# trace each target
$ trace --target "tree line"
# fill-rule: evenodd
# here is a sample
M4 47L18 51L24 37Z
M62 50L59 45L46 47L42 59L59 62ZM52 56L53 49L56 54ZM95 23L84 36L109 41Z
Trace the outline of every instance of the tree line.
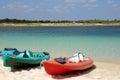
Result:
M113 20L99 20L95 19L91 20L28 20L22 19L24 20L16 19L12 19L6 18L4 19L0 19L0 23L120 23L120 20L115 19Z

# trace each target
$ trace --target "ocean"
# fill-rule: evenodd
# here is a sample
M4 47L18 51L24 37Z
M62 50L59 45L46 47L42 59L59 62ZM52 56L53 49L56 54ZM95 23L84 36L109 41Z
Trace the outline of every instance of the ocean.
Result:
M77 52L81 52L83 54L87 57L90 57L94 59L92 60L99 61L116 63L120 63L120 26L86 26L82 27L78 26L65 27L61 26L51 27L53 26L45 27L28 27L30 26L22 27L2 27L1 25L0 30L0 50L2 50L5 48L16 48L19 50L30 50L34 52L49 52L52 58L53 57L67 56L68 57L73 55L73 54Z

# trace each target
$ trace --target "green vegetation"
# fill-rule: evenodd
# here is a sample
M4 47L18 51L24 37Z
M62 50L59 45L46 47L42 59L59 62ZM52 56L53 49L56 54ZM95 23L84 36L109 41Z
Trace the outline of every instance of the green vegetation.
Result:
M24 20L26 19L22 20L18 19L12 19L7 18L3 19L0 19L0 23L108 23L106 24L113 23L120 23L120 20L115 19L113 20L96 20L98 19L90 20Z

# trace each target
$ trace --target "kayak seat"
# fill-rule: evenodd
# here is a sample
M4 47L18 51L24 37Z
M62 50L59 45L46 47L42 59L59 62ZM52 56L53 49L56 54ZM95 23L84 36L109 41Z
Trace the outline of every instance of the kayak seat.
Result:
M24 53L23 57L27 58L32 57L33 57L33 55L31 51L27 50L25 50Z
M27 50L26 51L26 52L29 57L33 57L33 53L31 51Z
M58 58L55 58L54 60L59 63L64 64L66 63L66 58L60 58L62 57Z
M26 53L26 51L23 56L24 58L28 58L29 57Z

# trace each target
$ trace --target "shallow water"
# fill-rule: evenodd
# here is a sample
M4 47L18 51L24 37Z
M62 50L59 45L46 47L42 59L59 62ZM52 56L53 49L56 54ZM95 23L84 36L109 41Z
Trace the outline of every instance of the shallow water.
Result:
M41 51L45 51L50 53L51 55L51 57L66 56L70 56L77 52L81 52L82 53L86 56L92 57L94 60L99 61L104 61L109 62L120 63L120 26L98 26L76 27L36 27L31 27L27 26L29 27L0 27L0 50L1 50L6 47L14 47L19 49L20 50L24 50L26 49L31 50L36 52Z

